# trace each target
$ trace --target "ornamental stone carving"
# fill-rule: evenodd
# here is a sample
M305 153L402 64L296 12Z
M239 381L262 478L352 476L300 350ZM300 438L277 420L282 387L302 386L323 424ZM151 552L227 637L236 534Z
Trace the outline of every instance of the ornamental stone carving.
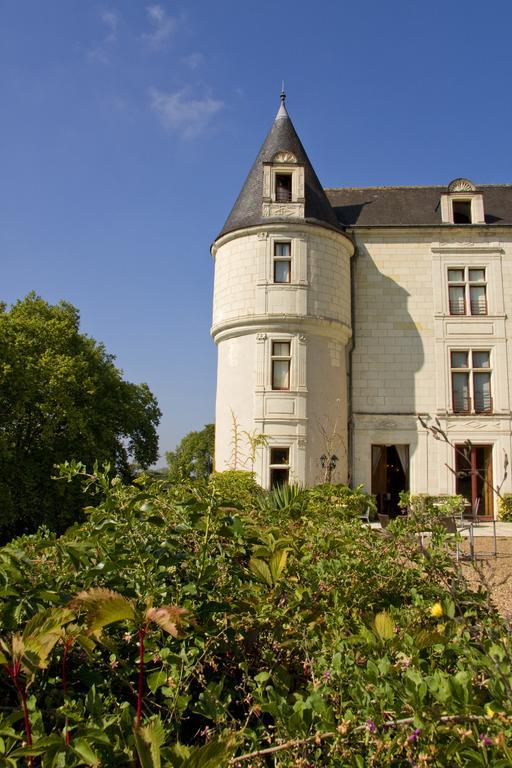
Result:
M300 218L304 218L304 207L303 203L290 203L286 204L276 203L263 203L262 210L262 215L266 217Z
M296 163L296 157L290 152L285 151L281 151L276 153L272 159L274 163Z
M448 193L461 192L476 192L476 186L469 180L465 178L457 178L451 182L448 186Z
M257 333L256 336L257 341L261 342L265 340L267 338L267 334L265 333Z

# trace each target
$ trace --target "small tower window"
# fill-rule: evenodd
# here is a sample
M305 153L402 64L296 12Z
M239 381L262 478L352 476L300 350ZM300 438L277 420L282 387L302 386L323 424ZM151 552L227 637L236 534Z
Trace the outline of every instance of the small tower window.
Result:
M274 245L273 283L291 283L291 267L290 246L290 242L276 242Z
M270 448L270 487L273 488L279 485L287 485L289 481L289 473L290 469L289 462L289 448L280 447Z
M452 200L453 212L453 224L472 224L471 205L471 200Z
M286 390L290 389L290 369L291 365L290 342L272 342L272 390Z
M275 192L276 202L291 202L292 198L292 178L291 174L284 174L280 173L275 175L275 183L276 187Z

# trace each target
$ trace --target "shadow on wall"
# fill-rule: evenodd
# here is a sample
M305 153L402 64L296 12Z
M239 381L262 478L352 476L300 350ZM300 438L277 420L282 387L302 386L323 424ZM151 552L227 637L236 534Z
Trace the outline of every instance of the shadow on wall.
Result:
M398 513L399 492L410 488L410 463L418 444L416 414L423 395L417 391L416 373L424 366L425 358L421 333L425 312L424 303L432 300L418 280L418 291L412 295L393 278L379 271L365 246L358 245L353 272L353 306L352 405L354 436L354 482L361 482L376 495L380 512L393 515ZM409 285L415 282L415 275L408 271L405 277ZM431 372L430 389L433 397L435 371ZM396 277L404 264L402 258L396 269ZM388 262L388 272L393 275L393 264ZM418 264L418 276L422 269Z

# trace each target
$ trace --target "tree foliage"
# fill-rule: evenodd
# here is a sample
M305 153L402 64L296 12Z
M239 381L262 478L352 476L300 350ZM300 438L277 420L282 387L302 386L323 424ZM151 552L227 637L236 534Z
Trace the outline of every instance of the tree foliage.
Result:
M34 758L33 767L128 766L183 768L298 768L386 768L512 765L512 648L509 621L499 617L484 587L470 590L441 528L434 525L429 549L420 548L414 520L397 520L384 535L354 520L363 493L350 492L324 486L320 495L304 489L301 514L245 500L237 509L227 505L219 473L207 483L155 483L143 476L128 486L99 472L84 479L102 501L60 538L43 531L0 548L0 664L3 681L0 715L0 765L22 768ZM248 473L229 473L229 500L238 478L245 489ZM64 474L84 474L82 466L62 467Z
M103 345L79 331L79 312L70 303L62 302L53 306L32 293L8 309L5 304L0 305L0 462L2 469L0 480L0 538L34 529L41 523L60 531L74 519L83 505L83 499L77 486L56 484L52 479L55 464L75 457L91 467L94 460L110 463L122 476L129 477L129 457L145 468L157 459L158 445L156 430L160 415L156 401L146 384L136 385L126 381Z
M174 451L168 451L166 455L169 471L170 479L191 479L195 480L208 478L213 468L214 445L215 439L215 424L208 424L200 431L192 431L184 437Z

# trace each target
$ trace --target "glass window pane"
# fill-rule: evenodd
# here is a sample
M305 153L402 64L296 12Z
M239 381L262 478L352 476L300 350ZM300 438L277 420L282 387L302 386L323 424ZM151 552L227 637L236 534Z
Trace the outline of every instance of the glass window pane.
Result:
M487 314L486 290L486 286L480 286L470 285L470 295L471 315L483 315Z
M274 360L272 364L272 389L289 389L289 374L290 360Z
M288 260L276 260L274 263L274 283L289 283L291 278L291 262Z
M469 269L469 282L485 282L485 269Z
M273 342L273 346L272 351L273 356L281 357L283 356L288 357L290 354L290 342Z
M469 395L469 373L452 373L452 380L453 402L453 408L454 412L469 412L470 408Z
M275 242L275 256L282 257L289 257L290 253L290 242Z
M288 485L289 481L289 468L281 469L271 468L270 473L270 485L272 489L278 486Z
M448 269L448 278L449 282L464 282L464 269Z
M279 447L281 448L271 448L270 455L270 465L279 465L283 464L288 465L289 461L289 448Z
M464 286L449 286L449 310L451 315L465 315L465 309Z
M490 355L489 351L473 351L472 356L473 368L490 368Z
M492 410L491 392L490 385L490 373L475 373L473 378L474 396L474 408L475 412L487 412Z
M451 351L451 368L468 368L468 351Z

